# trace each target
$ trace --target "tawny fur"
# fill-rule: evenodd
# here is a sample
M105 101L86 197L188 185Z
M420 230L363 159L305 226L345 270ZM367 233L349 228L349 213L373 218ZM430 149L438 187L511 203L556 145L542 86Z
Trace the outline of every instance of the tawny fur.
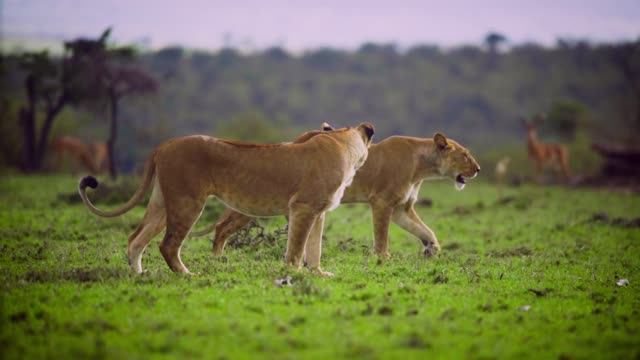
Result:
M295 144L261 145L222 140L206 136L192 136L172 139L157 147L146 163L141 187L125 205L113 211L100 211L88 200L85 187L98 185L94 178L85 178L80 182L79 193L88 209L99 216L110 217L121 215L141 201L155 176L154 187L143 221L129 238L129 262L133 271L142 273L141 256L150 240L166 227L166 232L159 249L172 271L189 273L180 257L180 249L184 239L201 214L207 198L213 195L234 211L250 216L266 216L287 215L290 221L285 261L299 270L307 239L321 238L324 213L341 200L335 196L351 179L358 168L364 164L373 132L373 125L364 123L355 128L347 128L307 137L307 142ZM320 268L318 259L317 272L325 274Z
M393 222L420 239L424 246L424 255L429 256L440 250L440 245L434 233L416 214L414 206L423 181L447 178L455 180L460 175L469 178L475 177L481 168L466 148L440 134L436 134L433 139L393 136L379 143L370 146L367 160L363 167L357 172L352 184L347 188L341 201L343 203L368 203L372 209L374 234L374 250L380 257L390 258L388 230L390 223ZM227 208L216 224L192 235L201 236L216 229L213 248L214 254L222 255L227 238L236 231L249 223L253 218ZM306 255L307 266L312 269L319 265L319 252L321 237L316 237L313 242L311 238L308 243L314 250L307 248Z
M527 130L528 153L529 159L533 162L535 174L539 179L545 167L550 167L557 171L561 171L565 180L568 180L570 176L569 167L569 156L567 148L561 144L543 143L538 140L537 135L537 130L535 125L530 123L525 123Z

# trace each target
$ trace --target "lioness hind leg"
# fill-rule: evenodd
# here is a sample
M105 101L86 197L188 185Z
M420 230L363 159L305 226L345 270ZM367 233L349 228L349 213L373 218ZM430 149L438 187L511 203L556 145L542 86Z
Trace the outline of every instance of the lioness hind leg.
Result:
M380 257L387 259L391 257L389 250L389 238L388 234L393 208L389 207L372 205L371 210L372 210L372 214L374 230L374 249L376 254Z
M392 217L393 222L400 226L402 228L420 239L424 246L424 250L423 254L428 257L436 254L440 249L440 245L435 234L418 216L415 212L412 204L408 206L401 206L396 208Z
M206 198L199 199L189 198L183 198L171 203L174 207L166 209L167 217L167 229L164 237L160 244L160 250L165 260L171 269L175 272L190 273L190 272L181 260L180 253L182 244L185 238L201 214L205 204Z
M234 233L252 221L254 218L235 211L231 209L227 209L222 215L220 220L216 223L215 228L216 231L213 244L213 254L220 257L223 253L226 242L230 235Z
M154 201L152 196L142 222L134 232L130 235L129 240L128 251L129 263L132 270L137 273L142 273L142 267L141 262L142 256L149 242L165 228L166 222L166 213L164 207L161 203Z

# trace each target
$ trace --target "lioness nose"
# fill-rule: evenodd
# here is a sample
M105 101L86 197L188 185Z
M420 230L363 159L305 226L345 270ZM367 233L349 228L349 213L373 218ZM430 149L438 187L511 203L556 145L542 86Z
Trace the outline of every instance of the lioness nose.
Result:
M479 173L481 169L479 168L481 167L477 167L476 171Z

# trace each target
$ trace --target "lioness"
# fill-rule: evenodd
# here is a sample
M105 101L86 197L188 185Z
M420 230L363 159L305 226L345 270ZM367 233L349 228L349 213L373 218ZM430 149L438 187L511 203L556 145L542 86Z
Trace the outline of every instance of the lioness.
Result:
M112 211L98 210L86 196L86 186L97 188L97 180L89 175L80 181L78 189L84 203L92 213L105 217L114 217L125 213L142 200L155 174L155 183L143 221L129 237L128 254L131 269L138 273L142 273L141 256L151 239L166 227L166 233L160 245L160 250L169 267L176 272L190 273L179 256L183 240L201 214L208 196L215 196L231 209L249 216L265 216L288 215L289 223L286 262L299 269L308 238L321 239L325 212L338 206L344 190L352 181L356 170L364 164L374 130L371 124L363 123L355 128L347 128L308 136L304 143L263 145L243 143L204 136L191 136L172 139L158 146L146 162L141 186L129 201L120 208ZM322 275L329 275L321 270L318 262L315 271ZM313 240L319 246L321 242Z
M480 172L480 167L468 150L437 132L432 139L397 136L393 136L370 146L367 161L357 172L351 186L347 188L341 201L343 203L369 203L372 209L374 232L374 246L376 254L386 258L390 257L389 249L388 229L391 221L420 239L424 246L423 255L430 256L440 250L440 245L434 233L416 214L414 207L423 180L454 179L456 189L463 190L467 178L473 178ZM192 236L202 236L216 229L213 248L214 254L222 255L227 237L250 222L252 218L228 208L221 216L217 223L202 231L192 233ZM321 246L312 243L310 238L306 254L307 264L313 268L319 260ZM331 131L332 127L325 123L322 130ZM301 137L293 141L295 142L307 140Z

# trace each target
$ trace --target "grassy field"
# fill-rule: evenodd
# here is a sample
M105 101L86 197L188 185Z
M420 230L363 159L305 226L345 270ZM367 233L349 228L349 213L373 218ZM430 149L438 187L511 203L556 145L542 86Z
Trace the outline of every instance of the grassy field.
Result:
M156 238L143 257L143 268L150 270L142 275L130 275L126 255L126 238L140 220L145 208L139 207L117 220L97 218L64 194L75 192L76 180L67 176L43 177L7 176L0 178L0 350L2 359L49 358L205 358L209 359L392 358L538 358L549 359L638 358L640 354L640 227L632 219L640 218L640 196L619 191L530 186L506 189L510 201L498 202L492 185L473 180L462 193L454 191L452 183L427 183L421 195L433 199L433 205L418 207L419 214L438 236L444 249L438 257L426 260L420 256L421 244L397 227L391 226L391 260L380 263L372 253L371 217L366 206L342 206L327 216L322 268L337 275L331 279L320 278L304 272L292 274L292 287L275 287L274 281L288 274L282 262L286 239L268 236L252 246L239 246L259 230L253 229L221 258L213 258L208 238L189 239L182 249L183 262L199 276L172 274L158 251ZM209 207L197 228L214 220L219 207ZM260 222L270 231L284 226L283 218ZM620 287L615 283L624 277L631 285Z

